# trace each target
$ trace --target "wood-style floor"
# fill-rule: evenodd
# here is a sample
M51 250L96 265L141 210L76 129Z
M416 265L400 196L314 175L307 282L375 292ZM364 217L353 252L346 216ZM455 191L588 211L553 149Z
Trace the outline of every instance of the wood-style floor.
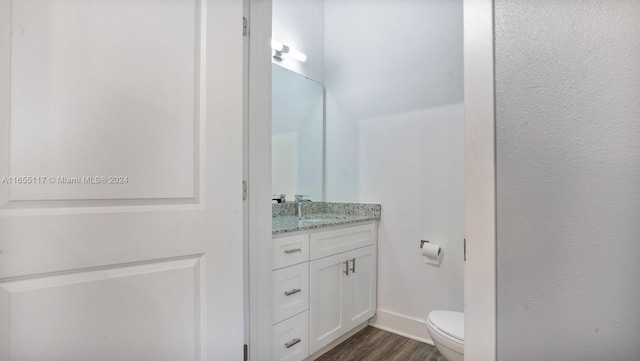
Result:
M427 344L410 339L369 326L368 326L340 344L320 357L315 361L446 361L444 357L439 353L435 347Z

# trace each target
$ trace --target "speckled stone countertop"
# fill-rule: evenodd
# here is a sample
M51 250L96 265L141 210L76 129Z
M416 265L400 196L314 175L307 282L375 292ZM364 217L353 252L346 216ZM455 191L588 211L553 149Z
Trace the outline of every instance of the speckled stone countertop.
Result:
M373 220L379 220L381 216L381 205L377 204L345 203L319 202L306 202L302 204L302 219L295 215L296 209L294 202L279 203L272 204L272 234L277 234L297 231L314 229Z

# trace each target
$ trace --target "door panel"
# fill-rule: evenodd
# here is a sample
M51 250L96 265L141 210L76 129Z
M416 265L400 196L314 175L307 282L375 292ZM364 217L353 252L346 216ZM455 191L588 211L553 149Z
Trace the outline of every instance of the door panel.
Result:
M39 177L36 184L11 184L10 191L11 200L126 199L167 198L189 198L194 196L196 122L200 116L197 101L202 88L199 83L202 28L198 20L198 3L194 0L152 2L144 1L116 2L105 0L87 2L74 0L21 0L12 2L11 75L11 132L10 153L11 175ZM120 179L89 179L83 177L127 177Z
M7 320L11 337L11 359L20 360L140 360L144 359L163 360L193 360L200 351L199 340L194 337L201 329L200 291L202 287L200 255L188 258L167 260L137 265L128 265L75 272L37 276L27 279L0 283L5 298L12 307L3 310L2 320Z
M349 252L348 256L351 272L347 279L348 296L347 309L349 328L354 327L367 320L374 315L376 307L376 291L375 246L369 246Z
M0 0L0 225L0 360L172 360L241 359L243 342L242 195L242 2L228 0L216 1L174 0L162 1Z
M309 308L310 312L309 316L310 322L310 338L309 353L312 354L329 343L344 332L345 326L345 318L343 312L343 305L345 301L345 277L343 277L345 254L339 254L334 256L328 257L310 262L310 301Z

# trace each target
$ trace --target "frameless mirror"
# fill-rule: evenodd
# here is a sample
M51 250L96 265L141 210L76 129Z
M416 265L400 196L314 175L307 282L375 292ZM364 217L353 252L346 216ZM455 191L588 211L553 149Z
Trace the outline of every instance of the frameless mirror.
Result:
M323 201L324 135L324 86L320 83L272 63L272 191L274 195L285 194L287 200L293 200L295 194L307 195L309 199L316 201Z

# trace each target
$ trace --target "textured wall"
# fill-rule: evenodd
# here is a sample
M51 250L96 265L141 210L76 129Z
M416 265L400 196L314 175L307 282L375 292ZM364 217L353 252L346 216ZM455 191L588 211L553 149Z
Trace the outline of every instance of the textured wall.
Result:
M640 360L640 0L589 0L583 1L531 0L495 0L495 27L497 178L497 265L498 360Z

